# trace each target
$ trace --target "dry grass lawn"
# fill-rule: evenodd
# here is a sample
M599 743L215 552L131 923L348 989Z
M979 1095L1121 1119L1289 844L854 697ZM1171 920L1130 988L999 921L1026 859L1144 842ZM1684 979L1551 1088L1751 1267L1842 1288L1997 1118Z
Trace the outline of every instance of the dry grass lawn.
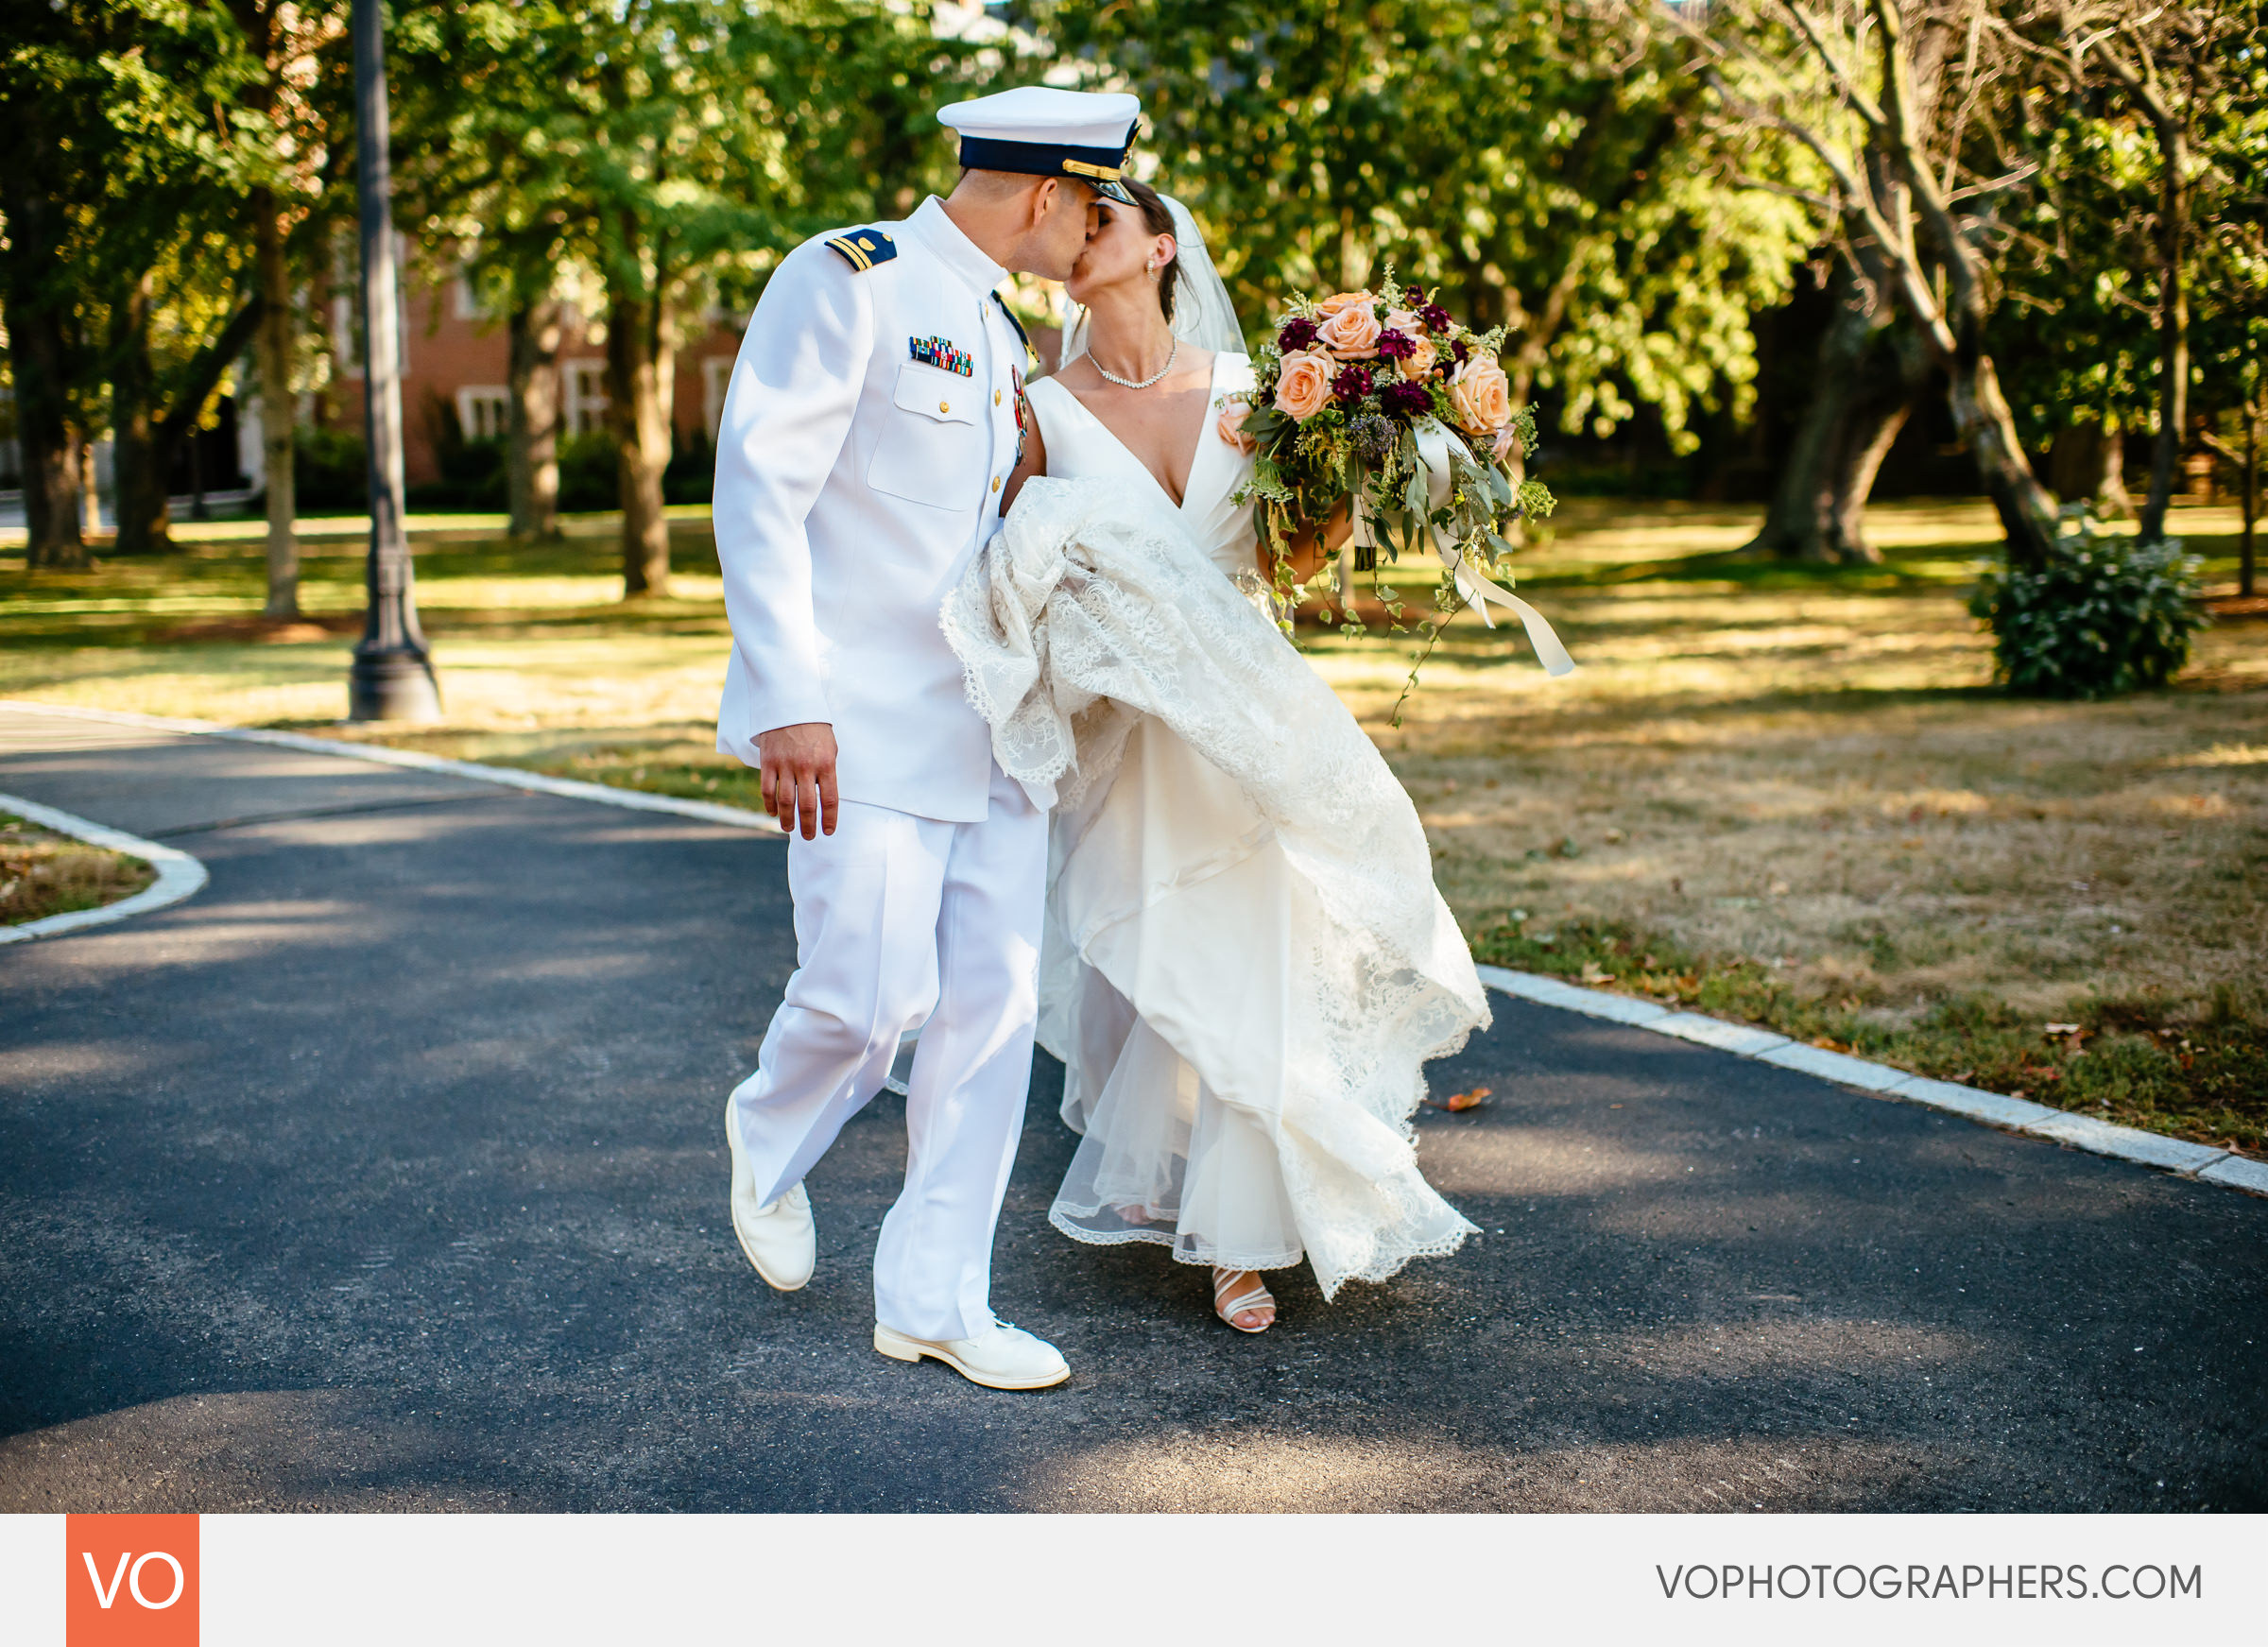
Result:
M1512 641L1463 617L1446 635L1398 729L1386 723L1406 669L1403 641L1318 633L1313 657L1396 763L1436 842L1439 880L1485 958L1694 1004L1916 1069L2216 1142L2268 1148L2268 622L2235 616L2209 628L2174 691L2101 705L2017 702L1991 689L1989 650L1963 606L1975 563L1995 536L1981 505L1890 505L1873 515L1887 564L1856 572L1781 568L1739 559L1753 510L1573 501L1527 558L1521 589L1552 616L1583 669L1548 681ZM339 729L345 641L314 630L265 643L214 626L256 603L257 543L215 540L164 562L30 577L0 559L0 694L321 729L611 782L753 804L754 777L713 753L709 725L728 640L704 521L680 521L677 598L626 609L601 521L558 549L510 549L475 525L420 536L420 580L451 721L426 731ZM360 574L351 539L310 561L311 609L355 610ZM2218 584L2232 577L2232 510L2181 510L2174 519Z
M147 863L44 830L12 815L0 813L0 924L20 925L52 916L100 907L136 894L147 887L156 876Z

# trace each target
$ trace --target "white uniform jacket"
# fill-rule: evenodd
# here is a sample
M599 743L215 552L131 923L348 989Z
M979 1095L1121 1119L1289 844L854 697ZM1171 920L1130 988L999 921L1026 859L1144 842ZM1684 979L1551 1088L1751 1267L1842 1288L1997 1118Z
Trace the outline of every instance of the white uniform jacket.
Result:
M908 220L809 240L783 259L762 294L736 361L720 422L714 489L714 530L733 642L722 698L716 746L754 767L760 732L802 722L833 724L841 797L936 820L984 820L992 764L988 728L965 698L962 667L938 628L940 607L972 555L998 526L1001 491L1020 455L1024 341L991 292L1006 273L962 233L933 196ZM864 234L881 259L862 268L828 244Z

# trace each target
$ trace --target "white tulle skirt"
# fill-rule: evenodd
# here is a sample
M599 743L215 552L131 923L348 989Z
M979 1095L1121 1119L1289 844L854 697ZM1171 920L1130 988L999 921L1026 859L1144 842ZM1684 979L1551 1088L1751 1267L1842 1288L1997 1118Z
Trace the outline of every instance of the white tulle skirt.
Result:
M1238 789L1160 722L1147 718L1130 733L1121 769L1098 802L1057 818L1042 985L1042 1038L1066 1063L1063 1118L1083 1138L1049 1214L1057 1229L1086 1243L1148 1242L1170 1246L1179 1261L1238 1269L1273 1269L1301 1262L1304 1248L1265 1113L1225 1094L1269 1090L1271 1062L1280 1069L1293 927L1312 923L1271 831Z
M1122 489L1042 478L1028 483L1007 523L946 604L943 627L967 667L971 700L994 729L994 754L1014 777L1058 783L1038 1038L1066 1064L1064 1119L1083 1138L1051 1214L1057 1227L1082 1242L1158 1242L1187 1262L1262 1270L1307 1261L1327 1298L1348 1278L1384 1279L1412 1259L1452 1252L1474 1228L1418 1172L1411 1122L1425 1090L1423 1063L1458 1049L1488 1014L1469 951L1432 883L1430 849L1409 799L1345 707L1170 516L1128 511Z

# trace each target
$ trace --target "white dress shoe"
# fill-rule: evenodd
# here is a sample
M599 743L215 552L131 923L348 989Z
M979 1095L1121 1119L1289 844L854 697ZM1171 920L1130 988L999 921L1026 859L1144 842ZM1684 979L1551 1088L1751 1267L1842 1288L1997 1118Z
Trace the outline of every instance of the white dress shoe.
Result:
M883 1355L909 1364L926 1357L938 1360L979 1385L1005 1390L1039 1389L1060 1383L1071 1376L1067 1362L1053 1346L1012 1324L996 1321L988 1331L972 1338L942 1341L918 1339L878 1323L874 1334L874 1347Z
M730 1100L725 1120L731 1162L730 1213L733 1228L744 1254L766 1283L781 1291L799 1290L811 1278L816 1263L816 1227L807 1193L800 1181L769 1204L759 1204L752 1168L747 1163Z

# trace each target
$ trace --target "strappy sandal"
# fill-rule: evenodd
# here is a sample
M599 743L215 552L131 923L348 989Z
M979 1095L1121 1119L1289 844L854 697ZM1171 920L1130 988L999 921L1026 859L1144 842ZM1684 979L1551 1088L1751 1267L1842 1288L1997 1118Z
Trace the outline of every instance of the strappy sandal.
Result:
M1241 1327L1234 1318L1239 1313L1265 1309L1273 1312L1277 1307L1277 1302L1256 1272L1216 1271L1214 1278L1215 1312L1223 1322L1238 1331L1252 1334L1265 1331L1274 1324L1273 1318L1258 1327ZM1252 1275L1254 1283L1249 1290L1231 1299L1223 1295L1240 1275Z

